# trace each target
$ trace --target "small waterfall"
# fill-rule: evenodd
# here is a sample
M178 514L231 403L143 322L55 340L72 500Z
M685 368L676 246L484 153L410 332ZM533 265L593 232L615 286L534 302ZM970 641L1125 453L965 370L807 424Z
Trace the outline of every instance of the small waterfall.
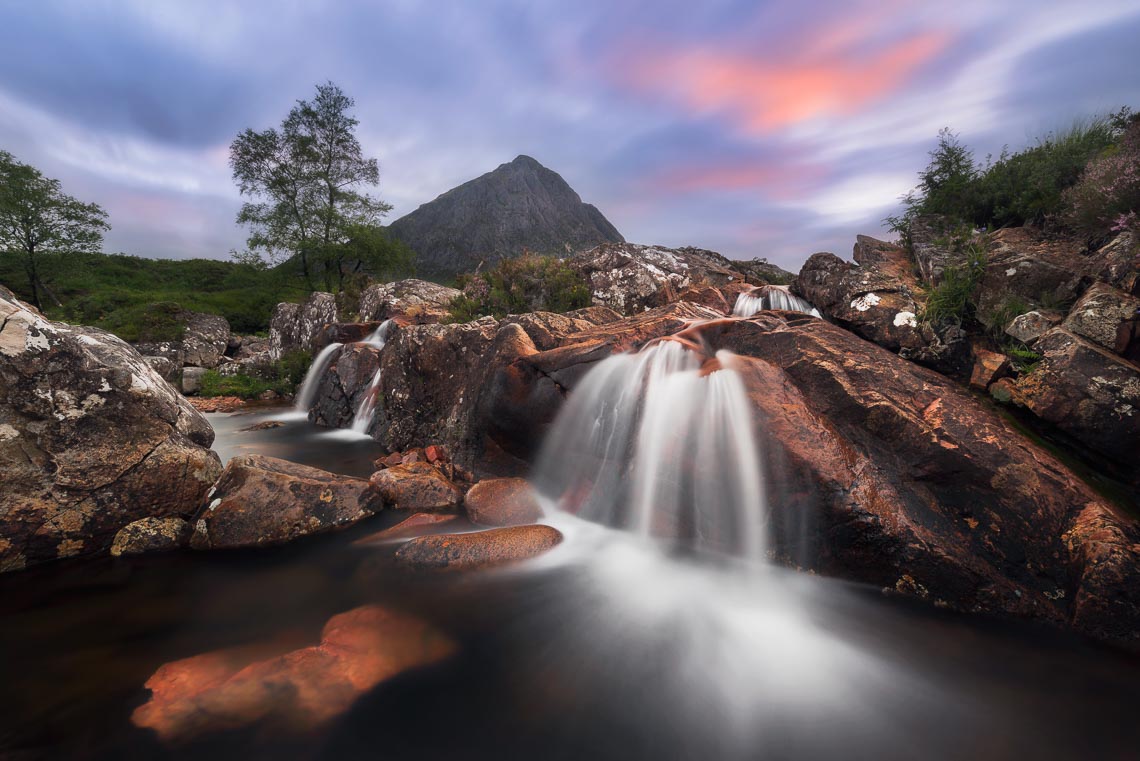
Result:
M351 427L352 432L366 435L374 417L378 399L381 380L381 369L378 367L367 389L356 410ZM391 329L394 323L390 320L386 320L363 342L380 350L385 346Z
M666 340L645 348L639 354L622 354L606 359L589 372L561 410L540 454L535 479L536 490L562 509L589 520L644 535L691 541L694 546L761 559L765 550L766 502L759 445L754 437L751 406L741 377L733 368L734 355L722 351L714 358L704 358L678 341Z
M763 310L783 310L800 312L817 317L822 317L817 309L808 301L790 293L786 287L767 285L739 295L733 309L733 315L740 317L750 317Z
M342 343L331 343L323 349L314 359L297 393L294 405L296 412L306 415L313 403L320 380L332 357L333 353L342 347Z

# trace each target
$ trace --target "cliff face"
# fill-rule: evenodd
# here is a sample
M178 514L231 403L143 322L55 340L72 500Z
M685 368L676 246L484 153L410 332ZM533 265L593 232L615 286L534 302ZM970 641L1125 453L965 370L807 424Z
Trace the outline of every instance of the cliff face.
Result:
M498 259L516 257L526 248L537 253L564 255L605 242L623 242L624 238L596 207L585 203L560 175L527 156L521 156L482 176L456 187L391 224L390 233L417 251L417 275L443 280L462 272L473 271L482 260L488 264Z

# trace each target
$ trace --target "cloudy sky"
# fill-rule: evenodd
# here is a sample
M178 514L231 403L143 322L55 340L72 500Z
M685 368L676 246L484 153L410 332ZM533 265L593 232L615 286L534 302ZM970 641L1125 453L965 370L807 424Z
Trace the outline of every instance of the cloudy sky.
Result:
M1140 4L1135 0L874 2L609 0L333 1L0 0L0 148L60 179L70 193L105 206L113 226L105 249L147 256L225 258L246 236L232 221L240 202L227 165L228 144L241 129L276 126L296 99L311 97L315 83L332 79L357 100L360 140L381 163L380 196L395 205L391 220L458 184L525 152L557 171L634 242L711 247L735 258L763 256L794 270L814 250L848 254L856 232L873 233L913 182L940 127L951 125L981 157L1007 143L1015 150L1083 115L1140 105Z

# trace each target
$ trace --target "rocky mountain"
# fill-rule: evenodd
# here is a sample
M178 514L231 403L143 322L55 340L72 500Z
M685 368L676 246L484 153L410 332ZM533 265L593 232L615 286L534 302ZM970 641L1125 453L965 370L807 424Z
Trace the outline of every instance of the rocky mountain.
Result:
M394 222L388 228L393 236L417 251L417 273L422 277L444 280L462 272L473 271L480 263L518 256L525 248L538 253L563 255L606 242L623 242L624 238L596 207L585 203L560 175L528 156L522 155L490 172L450 190Z

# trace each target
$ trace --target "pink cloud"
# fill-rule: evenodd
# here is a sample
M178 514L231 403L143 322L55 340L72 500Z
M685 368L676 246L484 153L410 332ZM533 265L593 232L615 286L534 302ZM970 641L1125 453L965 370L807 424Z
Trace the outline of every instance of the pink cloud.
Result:
M735 191L763 189L768 197L779 200L794 197L804 185L826 174L821 167L813 165L767 162L710 165L706 166L695 165L679 167L667 170L653 177L651 181L654 187L672 193L686 193L710 190Z

